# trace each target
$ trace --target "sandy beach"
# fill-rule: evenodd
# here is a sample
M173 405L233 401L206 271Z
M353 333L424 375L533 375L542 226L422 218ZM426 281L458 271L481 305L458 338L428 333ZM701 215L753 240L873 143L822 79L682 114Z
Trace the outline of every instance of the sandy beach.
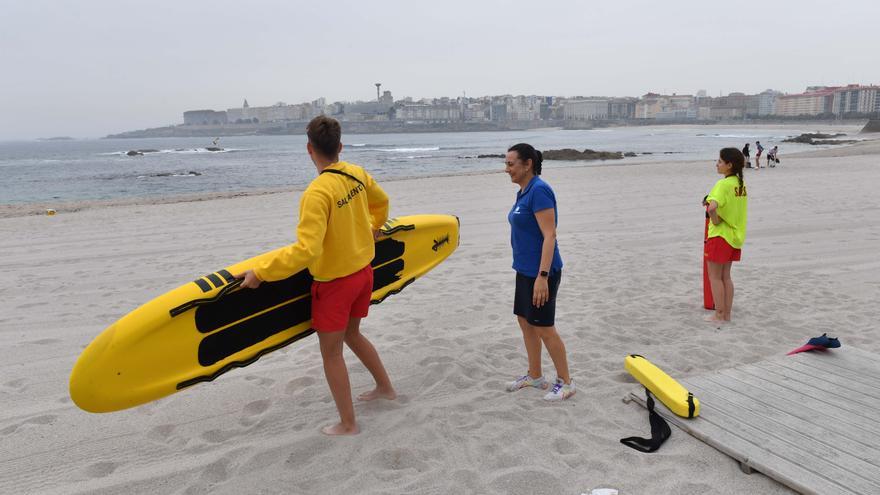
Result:
M355 404L362 434L330 439L318 430L338 417L324 379L317 339L310 337L216 380L137 408L103 415L85 413L71 403L67 389L69 373L81 350L109 324L143 303L198 276L292 241L300 191L160 204L128 204L0 218L0 270L7 279L0 292L0 493L516 494L580 494L601 487L617 488L621 494L780 494L792 491L761 474L744 475L733 460L678 429L658 452L644 455L618 443L621 437L649 435L645 409L621 400L638 386L622 367L626 354L641 353L675 377L686 377L778 356L827 331L847 345L880 354L876 301L880 300L880 222L876 192L880 179L880 139L838 149L781 156L775 169L745 170L750 199L749 226L742 262L733 267L736 296L732 323L719 330L703 321L701 278L703 212L699 203L717 179L712 155L701 161L556 168L547 161L542 177L554 187L559 204L559 246L565 265L557 308L557 326L566 344L578 394L561 404L544 403L538 390L505 393L504 382L526 371L525 351L512 309L513 283L507 214L517 189L503 173L487 174L384 182L393 214L446 213L461 217L461 245L455 254L432 272L372 310L362 329L377 347L399 392L398 400ZM372 386L369 374L350 353L346 354L355 394ZM544 372L555 376L549 358L545 355Z

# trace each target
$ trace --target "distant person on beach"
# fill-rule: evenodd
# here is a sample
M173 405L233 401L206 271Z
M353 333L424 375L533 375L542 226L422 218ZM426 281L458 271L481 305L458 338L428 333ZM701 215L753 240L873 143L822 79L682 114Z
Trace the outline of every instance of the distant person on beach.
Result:
M718 180L704 201L704 206L708 206L707 211L710 216L707 244L707 262L708 274L716 311L706 320L718 324L730 321L734 294L734 285L731 278L731 270L732 262L741 260L741 251L746 235L748 196L742 173L744 165L744 155L737 148L722 148L716 163L716 172L724 177Z
M761 141L756 141L756 157L755 168L757 169L761 168L760 165L760 161L762 153L764 149L760 142Z
M771 150L768 151L767 156L767 161L768 167L775 167L776 163L780 163L777 157L778 150L778 146L774 146Z
M555 307L557 292L561 279L563 265L556 240L557 208L555 194L549 185L540 178L542 163L542 154L527 143L513 145L507 152L505 165L512 182L519 186L515 202L507 217L511 227L511 242L513 254L513 267L516 272L515 296L513 310L522 332L528 360L528 373L507 384L507 390L511 392L530 387L549 390L543 398L549 401L562 401L574 395L576 390L569 373L565 346L555 327ZM551 384L544 378L541 364L542 346L546 348L556 369L557 375L555 382Z
M742 151L745 161L745 167L747 168L751 168L750 155L750 143L745 143L745 145Z
M283 280L306 265L314 279L311 289L311 323L318 335L326 379L340 416L340 423L322 428L322 432L329 435L358 434L359 428L355 419L349 377L343 355L343 341L351 349L373 376L376 383L375 389L357 396L359 400L367 401L380 398L394 400L396 393L377 352L369 340L360 333L360 320L368 315L373 283L371 263L375 253L374 239L378 230L387 219L389 208L388 196L367 172L359 166L338 160L342 149L340 124L332 118L319 115L307 125L307 150L318 172L317 176L301 195L295 243L285 248L275 257L236 277L243 278L242 288L257 288L261 282Z

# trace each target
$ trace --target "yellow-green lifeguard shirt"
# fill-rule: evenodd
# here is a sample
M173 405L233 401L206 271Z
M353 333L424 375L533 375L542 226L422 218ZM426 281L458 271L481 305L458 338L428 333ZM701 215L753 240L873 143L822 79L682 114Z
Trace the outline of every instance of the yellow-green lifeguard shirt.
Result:
M707 202L714 200L717 204L717 214L722 221L717 225L709 222L708 237L723 237L733 248L742 249L746 235L747 213L747 193L745 185L740 187L738 177L734 175L726 177L718 181L712 189L707 198Z

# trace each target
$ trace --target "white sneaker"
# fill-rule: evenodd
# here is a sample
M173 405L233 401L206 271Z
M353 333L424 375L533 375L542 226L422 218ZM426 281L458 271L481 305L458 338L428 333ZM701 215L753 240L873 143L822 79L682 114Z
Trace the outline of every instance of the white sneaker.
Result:
M533 378L527 374L522 376L511 382L508 382L506 389L509 392L513 392L528 387L532 387L542 389L547 389L550 385L543 376L537 378Z
M576 388L573 378L569 384L565 384L560 378L557 378L555 383L550 391L544 396L544 400L551 401L561 401L567 399L576 393Z

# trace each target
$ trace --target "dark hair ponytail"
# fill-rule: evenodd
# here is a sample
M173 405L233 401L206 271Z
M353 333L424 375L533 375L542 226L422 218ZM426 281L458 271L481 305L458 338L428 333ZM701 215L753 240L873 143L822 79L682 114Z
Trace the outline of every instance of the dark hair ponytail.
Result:
M532 160L533 169L532 170L535 175L541 175L543 157L542 153L529 144L525 143L520 143L510 147L507 152L515 151L520 159L524 161Z
M736 175L739 180L740 192L745 190L743 172L745 160L743 153L739 149L731 147L720 149L720 159L732 165L731 174Z

